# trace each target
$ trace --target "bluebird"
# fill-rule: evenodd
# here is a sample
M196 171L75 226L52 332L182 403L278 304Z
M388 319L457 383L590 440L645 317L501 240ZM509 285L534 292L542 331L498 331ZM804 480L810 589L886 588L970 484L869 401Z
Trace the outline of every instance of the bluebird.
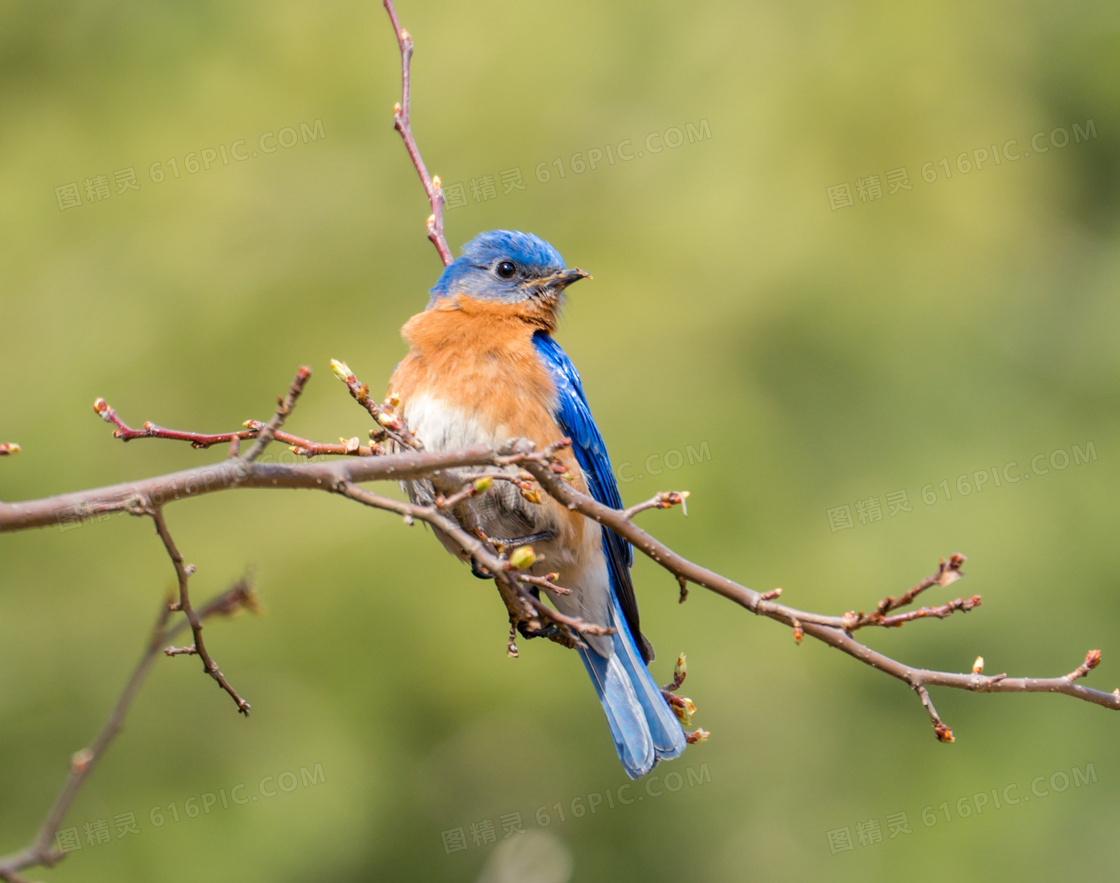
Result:
M431 291L427 308L406 322L401 333L411 348L390 380L390 392L399 397L403 420L431 451L449 450L482 443L499 444L516 437L531 440L540 449L566 436L573 442L557 454L573 476L572 486L608 506L621 509L621 499L602 436L590 411L578 372L553 336L567 286L590 275L579 268L567 268L558 250L533 234L498 230L477 235L444 271ZM630 572L633 554L628 541L546 496L540 504L529 501L510 482L495 482L487 493L470 501L475 518L488 537L509 547L531 542L543 558L530 573L558 572L558 583L571 594L552 593L551 600L562 613L616 629L612 635L584 636L587 647L578 650L602 704L619 757L632 779L648 773L658 761L678 757L687 745L683 729L646 666L655 653L642 634ZM405 483L412 500L430 503L435 493L429 482ZM440 537L449 550L464 557L447 536Z

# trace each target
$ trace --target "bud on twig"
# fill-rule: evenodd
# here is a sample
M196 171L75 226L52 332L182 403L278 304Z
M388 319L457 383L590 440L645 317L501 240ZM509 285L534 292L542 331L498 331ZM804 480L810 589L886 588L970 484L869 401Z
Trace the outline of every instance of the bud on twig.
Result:
M517 570L523 570L527 569L533 565L537 558L536 554L531 546L520 546L511 553L509 560L511 567Z

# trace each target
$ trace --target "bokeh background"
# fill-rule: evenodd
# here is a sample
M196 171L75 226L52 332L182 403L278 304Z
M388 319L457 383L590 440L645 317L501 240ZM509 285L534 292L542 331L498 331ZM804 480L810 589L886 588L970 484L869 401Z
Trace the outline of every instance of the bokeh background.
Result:
M495 226L536 231L596 278L573 289L559 337L578 365L631 503L667 487L691 489L689 513L649 513L642 521L686 555L802 608L838 613L904 590L952 552L968 553L967 579L930 600L982 593L980 611L867 636L875 647L918 665L965 671L982 654L989 670L1051 677L1072 670L1091 647L1105 652L1091 686L1120 685L1116 490L1120 489L1120 227L1120 9L1115 4L819 3L401 3L402 19L415 36L414 127L429 165L464 197L446 215L451 247ZM916 698L905 686L698 589L679 607L674 579L639 559L635 578L660 681L683 650L691 662L688 690L712 739L628 792L598 704L576 657L549 642L523 642L519 661L505 658L505 613L494 591L455 563L424 530L324 495L249 490L176 504L167 512L201 599L253 567L268 613L211 625L212 652L254 707L246 721L188 658L159 661L120 738L67 817L84 846L43 880L706 880L974 880L1109 876L1117 855L1120 717L1061 697L933 693L958 742L939 745ZM424 303L440 265L422 230L427 204L390 119L399 91L398 49L379 3L100 3L90 0L0 8L0 441L19 441L24 452L0 463L0 497L10 501L156 474L222 457L166 442L115 443L89 406L103 395L130 421L217 431L267 415L301 362L317 371L289 427L312 438L364 435L368 423L327 369L337 356L379 389L404 351L398 327ZM173 574L148 522L119 517L0 538L0 851L30 840L76 751L106 717ZM517 812L524 832L505 837L501 818ZM115 817L131 812L137 832L120 836Z

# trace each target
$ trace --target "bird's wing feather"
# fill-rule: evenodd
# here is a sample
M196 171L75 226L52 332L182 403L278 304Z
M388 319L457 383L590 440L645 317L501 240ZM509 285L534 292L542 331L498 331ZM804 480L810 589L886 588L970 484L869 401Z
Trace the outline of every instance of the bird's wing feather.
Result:
M571 438L573 451L587 481L589 494L600 503L615 509L622 509L620 495L603 438L594 420L584 394L579 374L566 353L550 335L544 332L536 332L533 338L533 343L555 386L556 406L554 417L564 433ZM630 575L633 555L630 543L604 526L603 533L603 546L610 574L611 585L634 639L647 662L653 651L640 635L637 604Z

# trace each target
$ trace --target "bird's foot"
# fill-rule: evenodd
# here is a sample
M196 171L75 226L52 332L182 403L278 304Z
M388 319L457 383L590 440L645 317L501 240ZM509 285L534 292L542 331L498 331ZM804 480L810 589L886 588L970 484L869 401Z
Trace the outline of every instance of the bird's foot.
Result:
M555 624L537 629L529 628L525 622L520 622L516 625L518 630L526 639L539 638L554 638L560 634L560 628Z
M554 531L544 531L524 536L505 539L491 537L490 540L496 547L515 548L521 546L552 540L557 538L558 534Z

